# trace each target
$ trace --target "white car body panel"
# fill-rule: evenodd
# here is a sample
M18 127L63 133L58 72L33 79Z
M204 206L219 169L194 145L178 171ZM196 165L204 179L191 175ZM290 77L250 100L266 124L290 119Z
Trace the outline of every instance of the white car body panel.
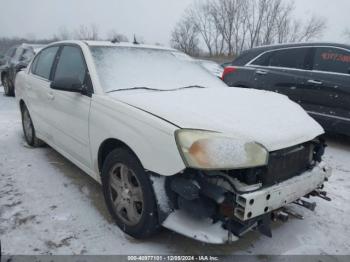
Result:
M174 138L174 133L177 128L175 126L145 112L120 102L111 100L108 96L93 96L90 117L90 140L94 171L98 172L97 160L98 150L103 141L109 138L116 138L129 146L138 157L145 169L165 176L174 175L185 168L184 164L177 148L176 142Z
M100 183L99 149L104 142L110 139L115 139L125 144L135 153L145 170L158 174L165 182L165 177L179 174L186 168L175 140L175 131L182 128L207 130L223 133L230 137L254 141L260 143L270 151L286 148L312 140L324 132L320 125L316 122L298 105L291 101L287 97L270 92L227 87L220 83L215 87L159 91L134 90L106 93L104 92L99 79L93 57L87 44L80 41L61 42L80 46L88 68L94 91L91 97L77 93L72 93L50 89L50 81L30 74L30 64L27 69L18 73L16 79L16 96L18 103L24 102L30 112L37 136L71 161ZM163 222L163 226L201 241L211 243L222 243L238 240L236 236L231 235L218 224L210 224L207 219L202 221L194 220L180 212L172 212ZM274 198L273 208L279 208L281 199L287 198L291 201L304 195L321 184L328 175L324 169L315 166L313 179L308 173L301 174L298 179L292 179L274 188L276 192L285 192L282 196ZM254 195L244 195L249 199L254 197L259 204L259 196L265 196L269 188L264 188ZM162 187L154 183L156 197L159 203L164 197L159 191L166 192ZM115 46L115 44L104 42L86 42L93 46ZM140 48L158 48L156 47L140 46ZM254 212L267 203L263 202ZM120 46L133 46L130 44L120 44ZM305 181L304 187L299 185ZM160 48L166 50L175 50Z
M94 62L88 46L80 41L65 41L59 43L66 43L79 45L83 52L90 74L94 90L91 100L89 126L83 124L87 119L88 102L89 98L79 94L65 94L61 91L55 91L60 101L53 102L65 109L64 112L50 111L56 121L55 125L49 117L47 110L50 106L52 98L50 94L49 81L33 75L29 72L30 64L26 70L19 73L16 82L16 88L17 99L25 102L31 113L39 138L59 149L65 156L91 172L94 178L99 181L98 157L98 149L103 141L113 138L120 140L129 146L137 155L145 169L166 176L173 175L182 171L185 167L177 148L173 132L179 128L187 128L209 130L225 133L234 137L252 139L262 144L270 151L281 149L311 140L323 133L323 129L296 104L284 96L270 92L235 88L216 87L205 89L194 89L164 92L127 91L105 94L100 84ZM58 132L60 125L71 122L74 133ZM105 42L87 42L91 45L113 45ZM285 118L291 111L298 117L292 118ZM86 153L90 148L90 163ZM76 112L69 116L66 112ZM83 115L77 107L84 110ZM263 104L261 98L267 99ZM81 102L77 105L71 101ZM121 44L126 47L131 44ZM59 143L62 139L67 141ZM44 103L36 103L40 100Z
M189 128L216 131L240 138L246 138L258 142L266 147L269 151L273 151L290 147L311 140L320 135L324 132L321 126L314 120L298 105L290 100L285 96L265 91L237 88L221 88L193 89L165 92L121 92L109 94L115 99L145 110L169 121L183 128ZM287 116L293 111L293 119Z

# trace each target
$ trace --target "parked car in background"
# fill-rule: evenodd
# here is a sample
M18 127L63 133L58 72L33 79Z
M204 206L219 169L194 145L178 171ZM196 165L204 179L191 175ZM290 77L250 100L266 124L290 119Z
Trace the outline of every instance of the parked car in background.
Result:
M37 52L43 48L43 45L29 44L21 44L21 45L10 48L6 53L4 57L3 63L0 68L1 76L1 81L4 88L5 95L10 96L14 96L15 92L15 79L17 72L26 67Z
M232 61L230 62L222 63L221 66L223 68L225 68L232 65Z
M223 68L217 63L213 61L207 60L198 60L200 59L196 60L199 64L200 65L209 72L219 78L221 78L223 72Z
M232 66L226 68L222 78L230 86L249 88L262 89L276 92L287 95L291 99L297 102L329 132L350 135L350 45L327 43L300 43L298 44L280 45L255 48L245 52L235 60L233 61Z
M0 67L5 63L5 59L4 55L1 55L0 53Z
M320 137L323 133L322 127L297 105L284 96L265 91L230 88L218 78L210 74L185 54L173 49L154 46L96 41L67 41L52 44L40 51L28 68L19 72L16 78L16 96L22 116L23 130L27 144L38 147L44 141L101 183L108 210L120 228L133 237L144 238L156 233L159 227L163 226L189 237L208 243L223 243L235 241L250 230L257 229L263 234L271 236L270 227L271 216L278 218L282 208L295 201L306 207L303 196L321 196L323 183L331 173L322 160L325 145Z

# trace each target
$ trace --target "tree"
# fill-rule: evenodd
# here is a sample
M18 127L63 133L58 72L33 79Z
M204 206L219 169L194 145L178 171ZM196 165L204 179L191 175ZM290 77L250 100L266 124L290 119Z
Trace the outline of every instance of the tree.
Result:
M297 40L301 42L304 41L310 41L314 39L318 38L322 36L323 32L326 28L327 27L325 18L317 17L314 15L306 22L304 27L299 34L299 39Z
M64 26L61 26L58 31L54 36L54 39L59 40L68 40L72 39L72 35L70 31Z
M190 55L198 55L199 51L199 47L198 32L197 26L193 24L191 18L186 17L179 22L178 22L175 28L172 33L171 38L171 46L182 51Z
M108 40L112 41L121 42L129 42L128 38L123 34L119 33L115 30L111 30L110 32L109 30L108 36Z
M90 26L84 25L80 25L78 29L75 30L74 34L74 38L80 40L98 40L99 38L99 31L97 25L93 24L88 25Z
M205 46L209 55L218 55L225 53L229 55L238 54L247 49L262 45L268 45L276 43L310 41L321 36L326 27L326 21L320 17L312 15L308 20L297 19L294 14L295 8L294 2L288 2L281 0L207 0L195 2L185 13L182 19L173 31L172 40L177 39L182 35L180 32L187 33L187 41L189 35L195 36L197 46ZM177 43L180 48L185 48ZM190 28L194 31L185 30Z

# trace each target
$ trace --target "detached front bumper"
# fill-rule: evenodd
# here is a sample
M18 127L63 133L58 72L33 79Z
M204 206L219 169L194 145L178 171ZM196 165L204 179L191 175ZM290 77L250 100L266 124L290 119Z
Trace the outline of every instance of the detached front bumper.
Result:
M250 193L239 195L237 195L236 201L239 206L235 210L235 216L241 220L245 221L272 211L280 208L306 195L316 189L320 187L331 174L331 169L322 164L320 164L310 171L306 172L301 175L292 178L279 184Z
M250 193L236 194L234 206L234 217L239 221L250 224L247 228L246 232L258 226L258 222L254 222L254 219L267 215L271 212L279 209L287 205L320 188L331 174L332 170L322 163L312 169L312 170L270 187L262 188ZM220 244L237 241L239 236L224 228L224 222L220 221L213 222L211 218L197 218L190 213L183 210L175 210L163 221L163 226L176 232L203 242L215 244Z

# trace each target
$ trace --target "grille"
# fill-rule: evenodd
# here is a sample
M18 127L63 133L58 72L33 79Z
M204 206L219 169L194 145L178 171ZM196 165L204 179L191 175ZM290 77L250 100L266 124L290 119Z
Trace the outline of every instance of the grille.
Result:
M312 164L312 160L314 149L314 145L311 143L304 144L270 153L269 157L269 161L267 169L267 173L262 177L262 181L263 185L272 185L286 180L302 173L310 168Z

